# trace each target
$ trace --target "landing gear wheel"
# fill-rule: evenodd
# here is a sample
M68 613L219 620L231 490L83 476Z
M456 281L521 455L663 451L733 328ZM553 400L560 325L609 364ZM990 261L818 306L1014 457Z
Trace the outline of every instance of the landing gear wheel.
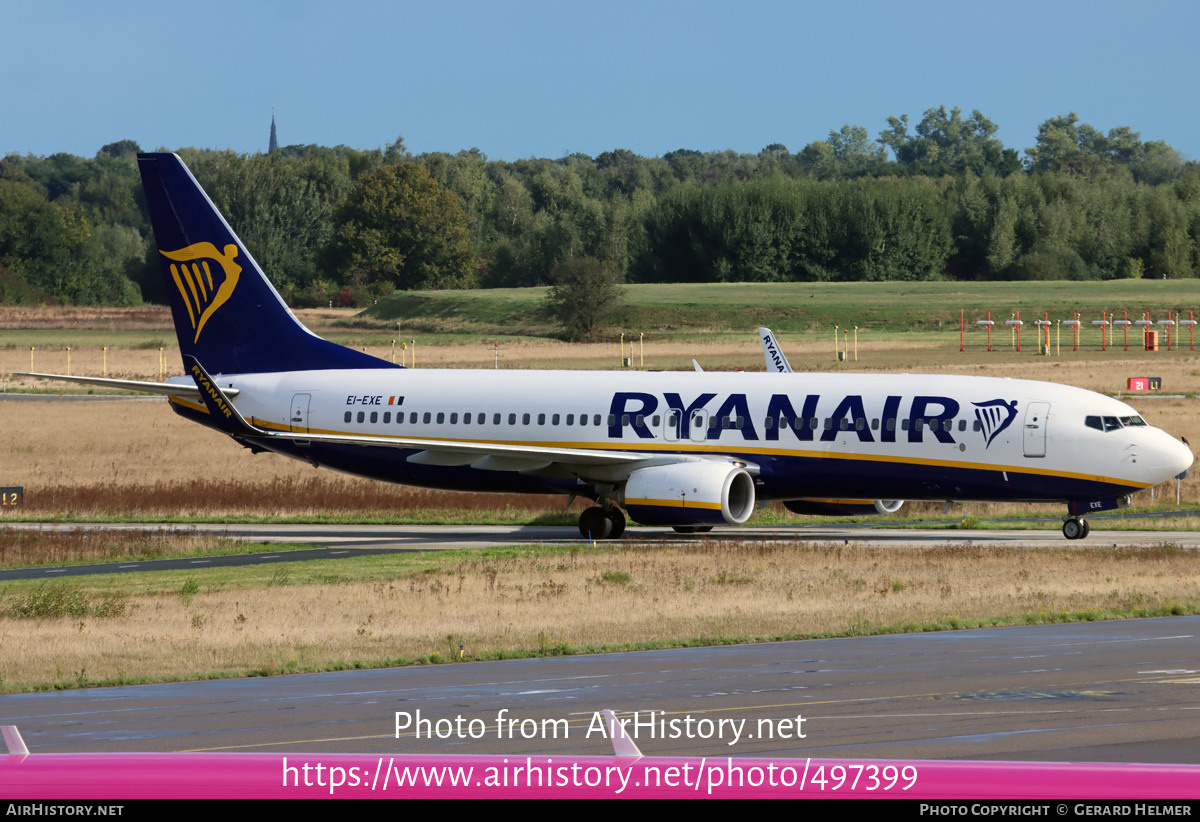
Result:
M625 530L626 526L626 519L622 512L617 507L612 507L607 512L607 517L611 524L611 529L608 538L615 539L621 537Z
M1075 540L1083 538L1089 533L1090 529L1086 521L1075 517L1072 517L1065 520L1062 529L1063 535L1070 540Z
M578 528L582 536L588 539L597 540L609 539L613 531L613 522L602 508L598 507L584 509L580 516Z
M1090 531L1090 525L1087 520L1080 520L1082 527L1082 532L1079 538L1081 539L1085 538L1089 535Z
M679 525L671 527L678 533L703 533L711 531L713 526L695 525Z

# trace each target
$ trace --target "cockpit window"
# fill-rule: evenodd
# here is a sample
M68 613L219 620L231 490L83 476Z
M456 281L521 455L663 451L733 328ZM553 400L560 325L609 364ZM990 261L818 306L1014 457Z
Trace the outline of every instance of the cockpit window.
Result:
M1086 426L1100 431L1107 432L1119 430L1125 427L1138 426L1146 426L1147 424L1140 416L1117 417L1113 416L1087 416L1084 421Z

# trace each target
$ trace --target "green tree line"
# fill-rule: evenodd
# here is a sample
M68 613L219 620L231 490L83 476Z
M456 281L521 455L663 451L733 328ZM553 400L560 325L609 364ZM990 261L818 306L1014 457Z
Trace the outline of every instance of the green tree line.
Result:
M756 154L681 150L644 158L626 149L552 159L490 160L478 150L413 155L400 140L376 150L298 145L255 156L192 147L178 151L288 301L295 305L360 304L394 290L561 284L561 263L588 259L627 282L1180 278L1200 276L1200 168L1160 141L1145 141L1127 126L1101 132L1070 114L1048 119L1023 155L996 139L997 126L980 113L938 107L911 126L907 115L890 118L874 140L863 126L846 125L795 152L776 142ZM137 144L127 140L103 146L91 160L66 154L0 158L0 298L8 302L57 301L122 304L164 298L136 167Z

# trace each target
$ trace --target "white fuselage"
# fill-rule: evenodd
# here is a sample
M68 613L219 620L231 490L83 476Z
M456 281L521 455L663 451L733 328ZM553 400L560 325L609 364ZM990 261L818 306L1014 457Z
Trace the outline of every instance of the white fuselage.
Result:
M1191 450L1161 430L1144 424L1129 405L1093 392L1052 383L980 377L914 375L525 371L384 369L378 370L309 371L219 376L218 384L239 389L235 406L252 423L273 431L453 443L488 443L552 449L584 449L639 454L665 461L719 457L738 460L752 468L760 499L792 499L822 494L908 499L1083 499L1127 493L1168 480L1191 465ZM585 484L620 485L629 472L612 466L491 464L429 456L429 447L367 455L371 448L289 440L266 447L341 470L421 485L505 489L513 482L504 469L558 484L546 490L573 490L563 479ZM203 406L176 400L176 404L202 412Z

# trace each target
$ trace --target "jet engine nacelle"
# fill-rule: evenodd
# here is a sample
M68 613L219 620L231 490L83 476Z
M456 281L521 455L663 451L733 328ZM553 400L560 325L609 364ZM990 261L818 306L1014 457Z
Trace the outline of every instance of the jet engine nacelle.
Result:
M746 469L728 463L706 462L688 462L639 469L631 473L625 485L622 504L634 520L647 525L742 524L748 520L755 507L755 489L753 479Z
M904 500L855 500L833 499L800 499L783 501L786 509L796 514L834 516L866 516L895 514L903 505Z

